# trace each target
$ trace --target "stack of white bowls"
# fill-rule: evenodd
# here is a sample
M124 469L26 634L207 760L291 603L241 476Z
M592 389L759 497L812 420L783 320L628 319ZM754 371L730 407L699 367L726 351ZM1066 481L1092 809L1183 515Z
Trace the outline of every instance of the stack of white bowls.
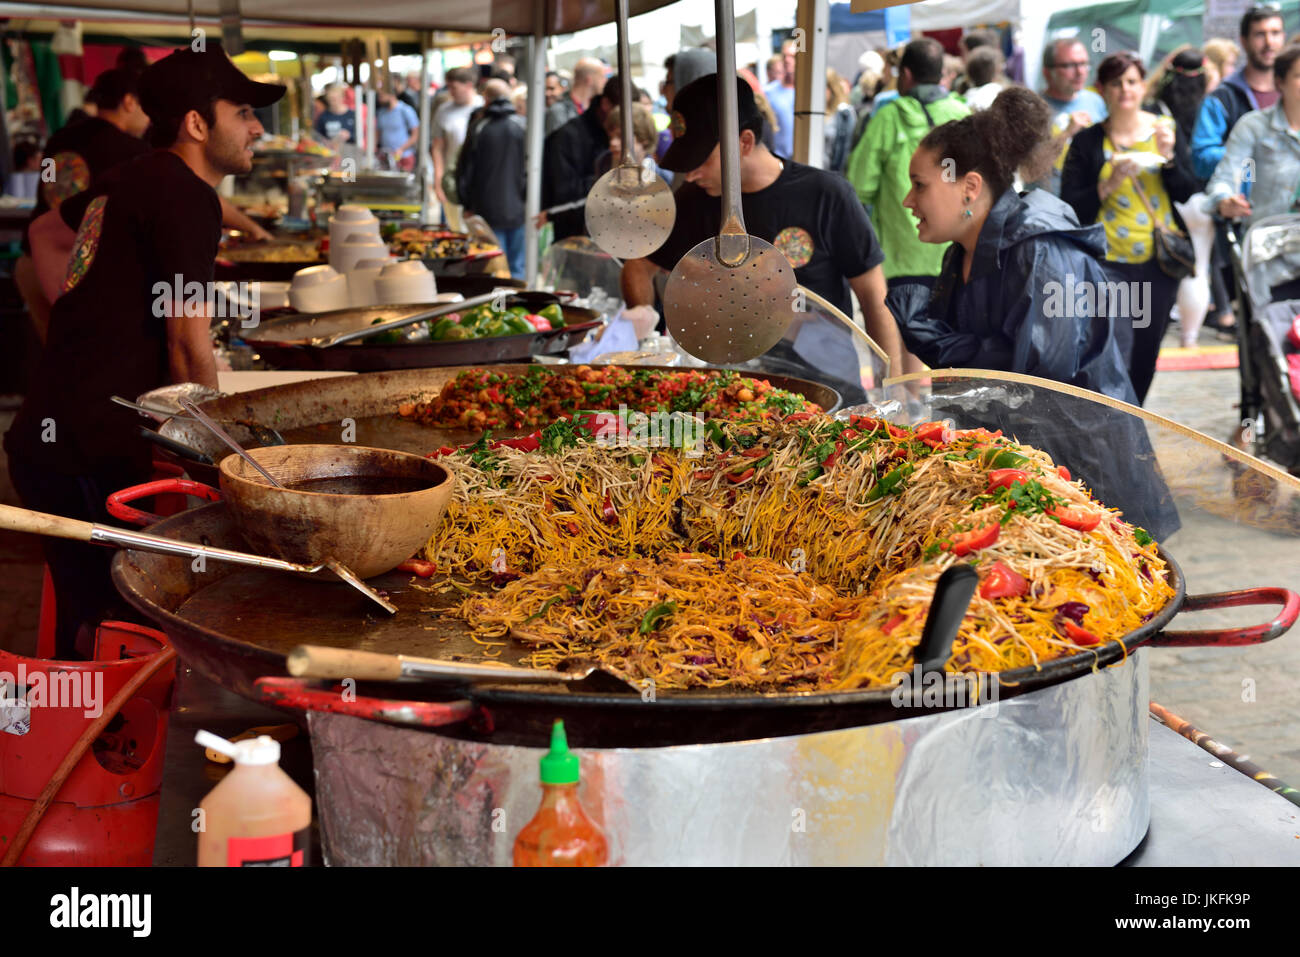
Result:
M395 261L389 255L373 258L361 259L347 275L351 307L361 307L382 304L387 302L378 298L375 289L375 282L384 268Z
M377 242L380 238L380 222L367 207L356 205L343 205L338 208L329 220L330 264L338 268L334 258L336 249L343 245L354 234L372 234Z
M318 265L305 268L296 272L290 285L289 296L290 303L295 310L302 313L316 313L346 308L350 305L349 286L347 277L329 265Z
M376 304L433 303L437 294L435 279L430 269L419 259L411 259L384 265L373 283Z

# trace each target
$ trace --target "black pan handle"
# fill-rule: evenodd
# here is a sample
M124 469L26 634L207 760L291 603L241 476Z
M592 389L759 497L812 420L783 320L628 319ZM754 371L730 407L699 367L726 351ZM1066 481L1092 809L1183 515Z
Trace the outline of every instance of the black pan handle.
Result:
M164 448L185 459L210 466L216 464L208 455L185 444L165 436L158 432L145 426L139 426L140 433L143 438Z
M1233 591L1191 596L1187 597L1179 613L1232 607L1276 604L1284 607L1270 622L1246 627L1190 631L1164 631L1154 636L1147 644L1153 647L1237 646L1258 644L1275 639L1289 630L1300 616L1300 594L1281 587L1259 587Z
M973 565L962 563L951 567L944 571L937 582L934 596L925 622L921 639L914 653L914 660L920 667L922 676L932 671L941 672L950 656L953 643L970 604L979 581L978 575Z

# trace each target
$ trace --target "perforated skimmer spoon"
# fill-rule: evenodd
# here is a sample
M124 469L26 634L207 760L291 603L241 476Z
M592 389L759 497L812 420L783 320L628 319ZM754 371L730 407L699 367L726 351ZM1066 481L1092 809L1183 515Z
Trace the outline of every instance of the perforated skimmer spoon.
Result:
M660 176L637 163L635 159L628 31L628 0L615 0L618 29L618 68L621 85L621 116L622 158L621 163L600 177L588 194L585 210L586 223L591 238L606 253L622 260L642 258L651 254L667 240L675 221L675 199L669 186Z
M743 219L740 190L738 114L732 0L715 0L720 151L722 179L722 220L719 235L699 243L681 258L671 273L664 295L666 323L674 339L690 354L711 363L729 363L749 360L765 353L781 339L794 317L796 278L787 258L771 244L747 233Z

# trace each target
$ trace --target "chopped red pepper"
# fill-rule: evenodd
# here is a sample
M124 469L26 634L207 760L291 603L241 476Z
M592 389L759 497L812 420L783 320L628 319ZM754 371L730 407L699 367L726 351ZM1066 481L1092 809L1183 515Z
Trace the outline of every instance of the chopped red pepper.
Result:
M813 417L813 413L804 412L787 415L784 420L786 422L800 422L809 420Z
M436 564L426 560L412 558L401 563L396 570L415 574L417 577L426 579L432 576L436 571Z
M887 429L891 437L897 440L908 440L912 437L907 430L900 428L886 422Z
M761 458L767 454L768 450L761 447L755 447L741 451L742 456L749 458Z
M571 535L577 536L580 533L580 529L576 522L569 521L562 524Z
M734 484L738 484L743 482L754 476L756 469L751 466L740 473L724 473L726 478Z
M1094 512L1089 512L1079 508L1064 506L1056 506L1046 511L1046 514L1059 520L1062 525L1083 532L1088 532L1096 528L1100 522L1101 514Z
M610 493L606 492L602 508L602 517L605 522L609 524L617 524L618 518Z
M1020 469L1006 468L993 470L988 473L989 482L985 492L988 493L999 487L1010 488L1013 484L1026 483L1030 480L1028 473Z
M891 633L896 627L904 621L904 616L896 614L889 619L882 627L882 632L887 635Z
M513 439L505 439L493 442L491 447L495 449L503 447L510 448L525 452L537 451L540 447L540 433L536 432L527 436Z
M993 563L979 587L979 594L986 599L993 599L1005 597L1020 597L1028 592L1028 581L1000 560Z
M694 473L694 478L702 481L706 481L712 478L715 473L715 470L707 469L709 470L696 470Z
M954 535L951 542L942 547L951 550L954 555L961 556L990 546L995 543L999 536L1001 527L999 523L995 522L980 528Z
M829 470L835 465L845 448L845 442L836 440L834 450L820 463L823 469Z
M1076 644L1086 646L1096 645L1101 643L1101 639L1090 631L1076 624L1073 621L1067 620L1063 623L1067 636Z
M1067 482L1072 480L1071 474L1068 468L1064 466L1058 466L1058 475Z

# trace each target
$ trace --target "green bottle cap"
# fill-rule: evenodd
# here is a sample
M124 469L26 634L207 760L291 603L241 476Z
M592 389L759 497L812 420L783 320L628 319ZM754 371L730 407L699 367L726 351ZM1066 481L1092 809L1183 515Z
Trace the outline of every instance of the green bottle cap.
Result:
M580 777L580 766L578 757L569 750L562 720L557 719L553 726L549 753L540 759L540 778L543 785L573 784L578 782Z

